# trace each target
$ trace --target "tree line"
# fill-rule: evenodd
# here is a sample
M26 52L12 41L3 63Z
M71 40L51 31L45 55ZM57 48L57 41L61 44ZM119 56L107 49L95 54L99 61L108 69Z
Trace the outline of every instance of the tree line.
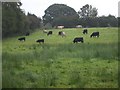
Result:
M103 16L98 17L98 12L96 8L91 6L92 5L87 4L85 5L77 12L71 7L68 6L64 4L54 4L49 6L45 11L45 13L42 19L33 14L29 13L26 16L25 13L20 7L22 4L21 2L3 2L2 5L2 36L3 38L11 36L24 35L28 32L32 32L36 30L38 28L42 28L40 29L46 28L44 29L51 28L55 28L59 25L64 25L66 29L67 28L73 28L77 26L75 25L81 25L84 27L117 27L118 25L118 18L117 18L114 16L113 15Z
M36 15L28 13L26 16L24 12L21 8L20 10L20 6L23 4L20 2L2 2L2 36L3 38L11 36L24 35L25 35L25 33L29 32L33 32L36 28L40 28L41 26L40 27L41 23L41 18L38 18Z
M43 20L44 24L49 23L54 27L59 25L63 25L67 28L74 27L77 25L82 25L84 27L117 27L118 23L118 19L114 16L113 15L103 16L99 16L98 18L97 14L98 16L98 12L96 8L91 6L92 5L87 4L85 5L77 12L72 8L66 5L62 4L54 4L50 6L45 10L45 15L43 16Z

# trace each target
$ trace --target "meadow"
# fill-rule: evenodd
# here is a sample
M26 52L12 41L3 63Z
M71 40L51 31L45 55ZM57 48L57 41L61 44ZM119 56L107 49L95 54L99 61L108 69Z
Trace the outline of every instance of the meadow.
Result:
M66 29L50 29L53 30L53 34L54 35L48 36L40 30L39 29L35 32L30 34L30 36L26 36L26 40L25 42L21 42L17 40L21 36L4 39L2 42L2 82L3 88L118 88L118 29L116 28L88 28L88 34L84 35L83 33L82 35L82 28L70 28ZM75 43L75 44L72 42L75 37L83 37L84 39L84 43ZM95 31L99 31L100 33L100 37L98 38L90 38L90 34ZM44 38L46 43L42 44L36 43L35 41L40 38ZM64 37L58 36L58 32L62 30L66 33L66 37Z

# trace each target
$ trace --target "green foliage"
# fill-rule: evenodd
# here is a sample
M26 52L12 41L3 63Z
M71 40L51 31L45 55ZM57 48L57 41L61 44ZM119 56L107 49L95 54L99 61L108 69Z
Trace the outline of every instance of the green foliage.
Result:
M85 5L81 8L80 9L78 12L79 16L82 18L95 17L96 17L98 13L96 8L94 7L93 9L92 5L87 4Z
M40 28L41 20L41 19L36 16L36 15L28 13L27 17L29 21L28 21L30 29L33 30L38 29L36 28Z
M15 38L11 38L3 40L3 50L2 55L3 59L2 63L3 71L2 76L3 74L3 88L36 88L95 88L117 88L118 86L118 46L117 42L118 42L117 28L89 28L88 31L89 29L88 35L83 35L82 33L82 29L77 29L73 28L75 29L63 29L63 31L65 31L67 36L64 38L58 36L58 34L59 30L53 30L54 34L52 36L48 36L41 31L38 31L34 33L28 37L27 38L26 42L20 42ZM82 43L75 44L71 41L73 41L74 37L78 37L76 36L84 36L84 41L86 42ZM98 38L91 38L89 37L92 32L96 30L100 32L100 37ZM41 37L45 39L45 43L43 44L38 44L34 41L39 38Z
M116 27L118 26L117 22L118 24L118 19L114 16L113 15L103 16L97 17L98 11L97 13L97 9L92 7L91 5L87 4L85 5L81 8L80 9L78 12L79 16L78 24L80 24L84 27Z
M25 35L26 32L30 32L30 30L33 30L37 28L40 28L41 20L41 19L36 16L33 14L33 15L29 13L28 13L27 17L20 7L22 5L21 2L3 2L2 5L2 31L3 35L2 33L3 38L13 36L21 35Z
M54 4L50 6L45 10L45 15L43 16L43 20L45 24L49 22L50 24L51 22L52 26L64 25L66 27L70 27L72 24L72 27L76 25L75 20L79 19L78 18L78 16L75 10L72 8L66 5L62 4Z
M11 36L16 34L21 33L25 30L25 25L24 24L25 20L24 19L25 15L24 14L20 8L21 4L18 2L13 2L15 3L11 2L7 3L9 2L3 2L2 5L2 24L3 26L2 27L3 35L1 36L6 37Z
M117 27L118 25L118 20L115 16L109 15L107 16L96 17L92 18L94 17L79 18L78 23L79 24L80 24L84 27Z
M50 23L46 23L44 26L45 29L52 29L52 25Z
M105 16L99 17L98 21L99 23L99 27L117 27L118 25L118 20L115 16L109 15L107 16Z

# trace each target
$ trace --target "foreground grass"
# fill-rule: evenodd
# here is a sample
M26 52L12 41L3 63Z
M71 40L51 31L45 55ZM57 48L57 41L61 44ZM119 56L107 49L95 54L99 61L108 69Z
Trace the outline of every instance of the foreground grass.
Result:
M2 40L0 40L0 88L2 88Z
M117 29L115 28L109 28L111 29L103 28L91 28L88 35L84 35L82 34L82 30L76 29L68 29L62 30L66 32L67 36L66 38L62 38L57 35L58 30L54 30L54 34L53 35L48 37L40 31L33 33L31 36L27 37L27 41L25 42L18 42L16 38L12 38L4 40L3 41L3 73L3 87L5 88L10 87L10 88L14 87L19 88L40 88L44 87L49 88L63 88L61 87L68 88L91 88L95 87L102 88L113 88L118 87L118 47L117 42L118 38L117 33ZM73 44L72 42L73 38L78 36L83 36L84 38L85 43L81 44ZM94 31L98 30L101 33L100 38L89 38L90 34ZM35 40L39 39L40 38L44 38L45 40L45 44L36 44Z

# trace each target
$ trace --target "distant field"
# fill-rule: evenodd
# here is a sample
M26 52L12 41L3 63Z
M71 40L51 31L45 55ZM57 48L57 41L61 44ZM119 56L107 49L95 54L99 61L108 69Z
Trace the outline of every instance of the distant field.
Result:
M2 68L3 73L2 74L3 84L3 88L57 88L117 88L118 86L118 33L118 29L116 28L88 28L88 34L83 36L82 31L83 29L74 28L72 29L50 29L53 30L53 35L49 36L48 36L40 30L38 30L34 33L33 33L29 36L26 37L26 41L25 42L21 42L17 40L19 37L4 39L2 45ZM84 37L84 43L79 43L75 44L72 42L75 37ZM90 34L95 31L99 31L100 33L100 37L98 38L90 38ZM44 44L39 44L35 42L36 40L42 38L46 39ZM67 36L62 38L61 36L58 36L58 32L61 31L61 30L65 32Z

